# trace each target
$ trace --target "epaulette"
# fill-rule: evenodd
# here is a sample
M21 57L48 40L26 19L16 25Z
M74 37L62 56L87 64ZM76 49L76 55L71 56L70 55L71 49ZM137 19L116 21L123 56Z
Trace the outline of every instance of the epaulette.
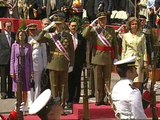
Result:
M137 88L132 85L130 83L129 85L133 90Z

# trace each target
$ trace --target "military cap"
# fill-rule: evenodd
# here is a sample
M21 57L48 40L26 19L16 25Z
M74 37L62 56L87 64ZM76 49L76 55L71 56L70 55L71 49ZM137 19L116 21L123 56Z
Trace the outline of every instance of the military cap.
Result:
M141 19L147 19L146 16L142 15L139 15L138 18Z
M114 65L120 66L121 65L134 66L135 66L135 64L136 56L131 56L133 57L129 57L125 59L120 60L114 63Z
M107 16L108 15L104 12L99 12L96 17L98 18L102 18Z
M30 107L29 110L29 114L36 114L37 113L46 106L48 102L51 98L51 90L50 89L46 89L45 91L41 93L38 97L33 103Z
M37 29L37 24L33 23L29 24L28 23L27 28L30 29L28 30Z
M60 12L56 14L54 14L53 21L55 21L55 23L63 23L64 19L65 21L65 17L64 13Z

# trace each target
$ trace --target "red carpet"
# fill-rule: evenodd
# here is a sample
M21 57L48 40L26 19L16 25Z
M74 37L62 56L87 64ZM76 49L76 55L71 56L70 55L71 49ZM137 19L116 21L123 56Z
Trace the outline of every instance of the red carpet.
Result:
M105 105L100 106L96 106L93 104L89 104L89 112L90 120L115 120L114 113L111 107L109 106L103 106ZM70 114L65 116L61 116L61 120L82 120L83 118L83 104L74 104L73 107L73 114ZM37 117L39 116L33 115L35 116L27 115L29 116L25 116L24 119L25 120L41 120ZM145 112L147 116L147 117L151 118L152 116L151 112L150 107L146 109ZM157 108L157 112L159 118L160 116L160 103L158 103L156 104ZM5 117L7 117L6 115Z

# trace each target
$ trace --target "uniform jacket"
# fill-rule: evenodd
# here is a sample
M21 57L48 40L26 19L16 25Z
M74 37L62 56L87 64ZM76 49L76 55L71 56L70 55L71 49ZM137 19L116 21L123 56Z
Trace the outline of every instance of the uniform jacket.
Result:
M116 112L119 113L120 113L121 118L119 119L133 119L137 120L142 119L144 120L147 119L146 114L145 116L144 110L142 106L142 96L138 88L133 88L131 87L133 83L133 81L128 79L124 79L122 80L121 80L117 83L115 85L112 90L111 99L112 97L113 104L114 104L116 108Z
M63 31L61 34L61 38L59 39L58 39L64 47L65 49L68 53L70 60L70 62L68 61L64 55L55 55L54 52L56 52L60 53L59 49L56 46L54 42L49 34L46 34L45 33L45 31L42 31L39 36L38 41L39 42L47 42L48 46L49 44L50 53L49 55L47 68L53 70L59 71L63 71L68 70L68 67L69 65L72 66L74 65L74 60L75 56L73 44L72 38L70 34L66 32ZM58 38L58 36L55 32L55 37ZM45 35L44 37L44 33Z
M34 71L41 71L46 68L47 64L47 58L46 47L45 43L41 43L41 44L36 41L38 38L38 36L35 36L34 38L30 36L29 36L28 40L29 38L29 43L31 44L32 48L32 52L33 66Z
M147 61L147 57L146 42L145 36L142 32L138 32L136 36L135 37L134 39L132 35L129 31L128 33L125 33L122 40L122 59L133 56L137 56L137 60L146 61Z
M92 55L92 59L91 63L94 64L101 65L105 65L109 64L107 62L107 60L112 58L110 51L100 51L95 49L95 46L100 46L105 47L105 45L101 42L97 36L97 35L94 30L89 28L88 26L83 32L83 36L84 36L86 40L91 40L93 46ZM118 47L116 35L114 29L110 28L111 27L106 27L104 35L110 43L112 47L113 51L111 52L114 54L114 58L112 59L117 58L118 58ZM100 33L101 31L101 29L97 27L97 29Z
M4 65L9 64L10 57L11 47L11 46L10 47L7 39L7 38L5 34L5 32L1 32L3 33L0 33L0 65ZM11 33L11 45L13 44L15 35L14 33Z

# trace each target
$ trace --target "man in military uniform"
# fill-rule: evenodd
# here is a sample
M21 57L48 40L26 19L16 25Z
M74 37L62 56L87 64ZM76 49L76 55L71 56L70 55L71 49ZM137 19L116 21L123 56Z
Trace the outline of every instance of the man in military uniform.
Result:
M64 19L60 16L58 16L50 25L43 29L39 36L38 42L47 42L49 46L50 51L48 59L48 63L47 67L49 70L50 81L51 87L52 96L55 97L60 97L61 99L62 106L64 107L67 93L65 93L69 90L67 90L68 76L68 72L70 72L73 70L74 58L74 50L73 43L71 35L63 30L63 23ZM54 24L56 27L56 29L54 33L49 33L45 34L47 30L51 28Z
M99 105L108 104L106 100L104 103L104 99L106 94L104 89L106 85L109 91L110 86L111 78L112 63L113 59L118 59L117 41L116 36L114 29L111 28L106 26L106 13L102 12L101 12L97 15L97 19L92 22L83 32L83 35L87 40L91 40L92 44L92 58L91 63L93 64L95 84L96 106L97 105ZM96 26L94 26L95 22L98 22Z
M147 118L144 112L144 110L142 104L142 97L141 93L139 89L135 87L133 87L133 82L134 78L138 76L137 72L136 71L135 62L136 58L137 57L133 56L121 60L114 63L117 67L117 71L119 75L122 79L117 83L115 85L112 90L111 99L112 97L112 103L115 107L116 111L116 114L119 119L131 119L140 120L138 119L146 120Z

